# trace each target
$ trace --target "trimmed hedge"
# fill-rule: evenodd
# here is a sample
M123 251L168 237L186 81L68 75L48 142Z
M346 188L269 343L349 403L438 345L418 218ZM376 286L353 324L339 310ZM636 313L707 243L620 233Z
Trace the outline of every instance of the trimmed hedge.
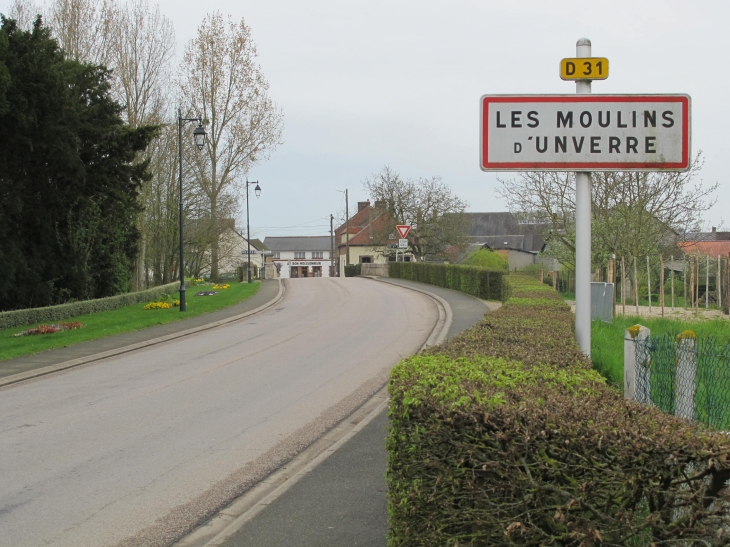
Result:
M361 263L356 264L346 265L344 269L345 277L353 277L361 275Z
M91 313L116 309L125 306L157 299L163 294L174 292L179 286L179 281L137 292L98 299L74 302L55 306L18 310L6 312L0 312L0 329L10 328L42 322L51 322Z
M569 308L554 291L533 279L509 276L514 294L501 309L487 315L481 323L441 346L405 360L393 369L389 386L391 426L388 439L389 546L463 546L726 545L730 512L724 483L730 478L730 442L727 436L627 400L595 372L574 341L573 318Z
M389 277L415 281L456 290L486 300L504 300L507 294L504 279L506 272L469 266L445 264L435 264L412 262L390 262L389 267Z

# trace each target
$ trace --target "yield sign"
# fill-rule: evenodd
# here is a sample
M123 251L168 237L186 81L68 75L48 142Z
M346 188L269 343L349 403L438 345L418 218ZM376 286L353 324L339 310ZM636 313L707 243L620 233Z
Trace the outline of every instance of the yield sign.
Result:
M406 238L408 234L411 229L411 225L397 225L396 228L402 238Z

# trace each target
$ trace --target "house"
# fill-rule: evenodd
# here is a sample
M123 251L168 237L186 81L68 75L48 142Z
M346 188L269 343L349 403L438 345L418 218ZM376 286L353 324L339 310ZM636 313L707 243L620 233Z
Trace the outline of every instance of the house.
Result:
M248 266L248 256L249 244L243 233L237 230L234 219L223 219L219 220L220 230L218 249L218 265L219 277L224 279L235 277L238 267L244 267L244 278L246 278L245 272ZM200 244L196 246L194 241L185 247L190 257L187 267L194 275L206 277L210 275L211 270L209 240L205 240L206 236L204 232ZM263 265L265 246L257 239L252 238L250 243L251 255L251 268L257 273Z
M507 262L511 270L518 269L534 263L543 263L549 271L560 269L556 261L539 256L546 246L545 234L548 228L548 224L519 222L513 213L507 212L474 212L465 214L470 220L468 235L468 252L473 252L481 248L487 248L498 252Z
M264 244L271 253L266 260L274 264L277 276L283 278L331 277L334 273L334 256L332 252L332 237L328 236L305 236L265 237Z
M338 263L336 267L340 276L345 276L344 272L346 264L371 263L386 263L395 259L395 251L386 246L394 247L398 241L398 235L389 233L393 221L386 211L384 202L376 202L373 206L368 199L357 204L358 208L357 212L349 218L349 222L344 223L335 230L336 252ZM403 261L412 261L412 255L406 252L403 256ZM349 235L347 232L349 224Z

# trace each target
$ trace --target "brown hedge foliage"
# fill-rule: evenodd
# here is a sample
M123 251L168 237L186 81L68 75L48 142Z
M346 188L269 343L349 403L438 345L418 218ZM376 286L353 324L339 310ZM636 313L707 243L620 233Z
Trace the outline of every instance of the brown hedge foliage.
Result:
M725 483L730 477L730 442L726 436L626 400L593 370L574 342L572 313L553 291L529 280L511 278L513 296L500 311L488 315L483 322L440 348L406 360L394 368L389 389L391 394L388 473L390 523L388 544L392 546L472 546L728 545L730 514Z

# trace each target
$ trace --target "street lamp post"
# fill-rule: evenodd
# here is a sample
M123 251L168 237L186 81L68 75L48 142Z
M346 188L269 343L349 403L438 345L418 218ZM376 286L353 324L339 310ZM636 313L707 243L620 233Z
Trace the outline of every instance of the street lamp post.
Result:
M205 144L206 133L203 127L201 118L183 118L180 109L178 110L179 148L179 208L180 260L179 274L180 276L180 312L186 312L186 300L185 296L186 290L184 276L184 248L183 225L183 194L182 171L182 128L185 122L193 121L197 121L198 125L193 132L194 142L200 151Z
M249 192L248 188L250 184L257 184L254 190L257 198L259 198L261 193L261 189L257 181L251 181L250 183L246 177L246 188L247 222L247 234L248 256L247 279L248 283L252 283L251 267L251 263L250 234L249 211Z

